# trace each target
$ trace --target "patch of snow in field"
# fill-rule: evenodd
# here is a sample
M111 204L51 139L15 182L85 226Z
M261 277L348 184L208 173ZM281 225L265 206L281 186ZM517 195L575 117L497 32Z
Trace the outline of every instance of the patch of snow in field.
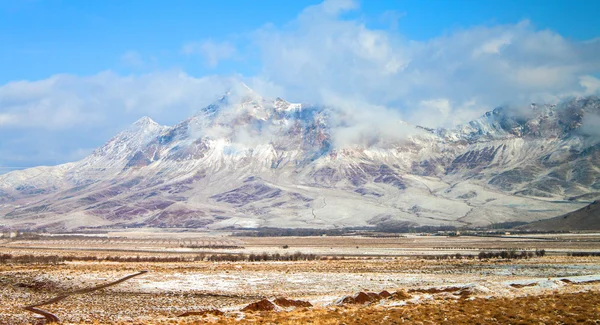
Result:
M594 281L600 281L600 274L593 274L595 275L577 276L566 277L556 278L557 279L565 279L570 281L574 283L582 283Z
M594 274L596 275L578 276L563 277L545 278L541 278L521 280L515 280L502 282L502 285L506 286L517 285L521 285L533 288L546 289L557 289L565 286L567 284L563 280L567 280L573 283L584 283L594 281L600 281L600 274Z

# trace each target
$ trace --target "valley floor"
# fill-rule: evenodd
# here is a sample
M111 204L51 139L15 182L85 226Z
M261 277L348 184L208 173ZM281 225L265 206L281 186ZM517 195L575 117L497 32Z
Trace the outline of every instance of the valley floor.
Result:
M0 324L39 324L41 320L21 307L55 297L59 294L110 282L142 270L148 272L117 285L89 293L73 295L57 303L40 307L56 315L65 324L196 324L201 323L232 324L476 324L598 324L600 316L600 256L583 257L567 256L566 251L600 252L595 235L562 235L568 239L562 243L538 239L541 243L523 239L502 239L436 238L423 239L399 238L320 238L243 238L225 237L213 238L212 242L227 243L219 249L175 247L159 250L159 245L142 250L143 245L131 243L129 247L94 244L94 248L78 243L52 245L51 241L5 241L0 245L0 300ZM308 254L322 252L316 260L208 262L211 255L227 256L226 251L245 250L246 254L263 250L270 256L282 248L278 245L289 245L288 252L293 255L299 247ZM431 256L451 253L516 247L547 249L547 256L516 260L465 258L436 259ZM272 301L278 297L310 302L312 307L285 307L274 305L272 311L240 311L248 304L265 299ZM361 293L379 293L387 290L392 296L370 294L370 298L360 302ZM384 255L402 248L410 250L410 254ZM179 318L184 313L197 314Z

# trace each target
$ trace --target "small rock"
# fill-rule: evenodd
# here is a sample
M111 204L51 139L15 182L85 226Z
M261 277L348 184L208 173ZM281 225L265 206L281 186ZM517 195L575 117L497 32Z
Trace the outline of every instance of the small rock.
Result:
M384 290L380 292L379 295L382 298L388 298L393 295L388 292L389 291Z
M271 311L275 309L275 305L267 299L264 299L257 302L252 303L243 308L242 311Z
M278 298L273 301L277 305L281 307L310 307L314 306L309 302L307 301L297 300L292 300L281 297Z

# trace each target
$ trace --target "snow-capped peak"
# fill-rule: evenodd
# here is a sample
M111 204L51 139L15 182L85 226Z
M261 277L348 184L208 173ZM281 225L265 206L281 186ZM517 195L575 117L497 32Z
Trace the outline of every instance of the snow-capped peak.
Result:
M140 126L157 126L160 125L149 117L148 116L144 116L133 123L133 125Z
M147 116L144 116L129 126L123 133L155 133L163 130L166 126L162 126Z
M103 146L95 150L93 156L106 156L115 161L122 160L133 152L141 149L146 144L154 139L162 132L168 128L159 124L151 119L150 117L144 116L135 122L127 128L112 138Z

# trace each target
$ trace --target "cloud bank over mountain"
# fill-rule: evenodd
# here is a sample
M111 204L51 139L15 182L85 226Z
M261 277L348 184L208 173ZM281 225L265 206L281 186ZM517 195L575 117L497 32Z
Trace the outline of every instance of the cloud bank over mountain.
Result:
M515 24L457 30L426 41L412 41L404 38L401 31L372 29L359 19L344 19L344 13L360 9L352 1L331 1L305 9L295 21L284 27L267 26L257 32L256 38L262 57L264 78L284 88L289 98L298 95L327 103L332 95L400 109L407 120L432 127L447 126L475 117L483 111L509 101L520 103L557 101L561 97L597 93L600 88L595 74L600 73L600 39L583 42L571 41L550 30L537 30L530 21L522 21Z
M80 158L124 126L146 114L162 124L173 124L218 98L230 88L233 80L242 80L259 93L270 96L339 107L339 127L334 129L337 144L370 143L376 134L398 139L411 131L397 125L397 119L429 127L447 127L468 121L498 105L512 104L518 107L529 107L530 102L556 103L563 97L598 94L600 90L600 39L581 41L568 39L553 31L536 29L535 22L524 20L511 24L454 29L427 40L410 40L391 23L386 28L375 27L363 18L360 3L344 0L331 0L306 8L285 25L266 25L228 39L191 40L176 50L183 56L200 56L207 67L215 67L230 60L244 60L257 64L257 73L250 75L218 76L190 76L184 67L126 75L108 71L86 76L59 74L40 80L11 82L0 86L0 136L10 140L0 142L0 166L25 166L63 162ZM142 66L140 56L127 55L127 60ZM239 137L252 138L240 130Z

